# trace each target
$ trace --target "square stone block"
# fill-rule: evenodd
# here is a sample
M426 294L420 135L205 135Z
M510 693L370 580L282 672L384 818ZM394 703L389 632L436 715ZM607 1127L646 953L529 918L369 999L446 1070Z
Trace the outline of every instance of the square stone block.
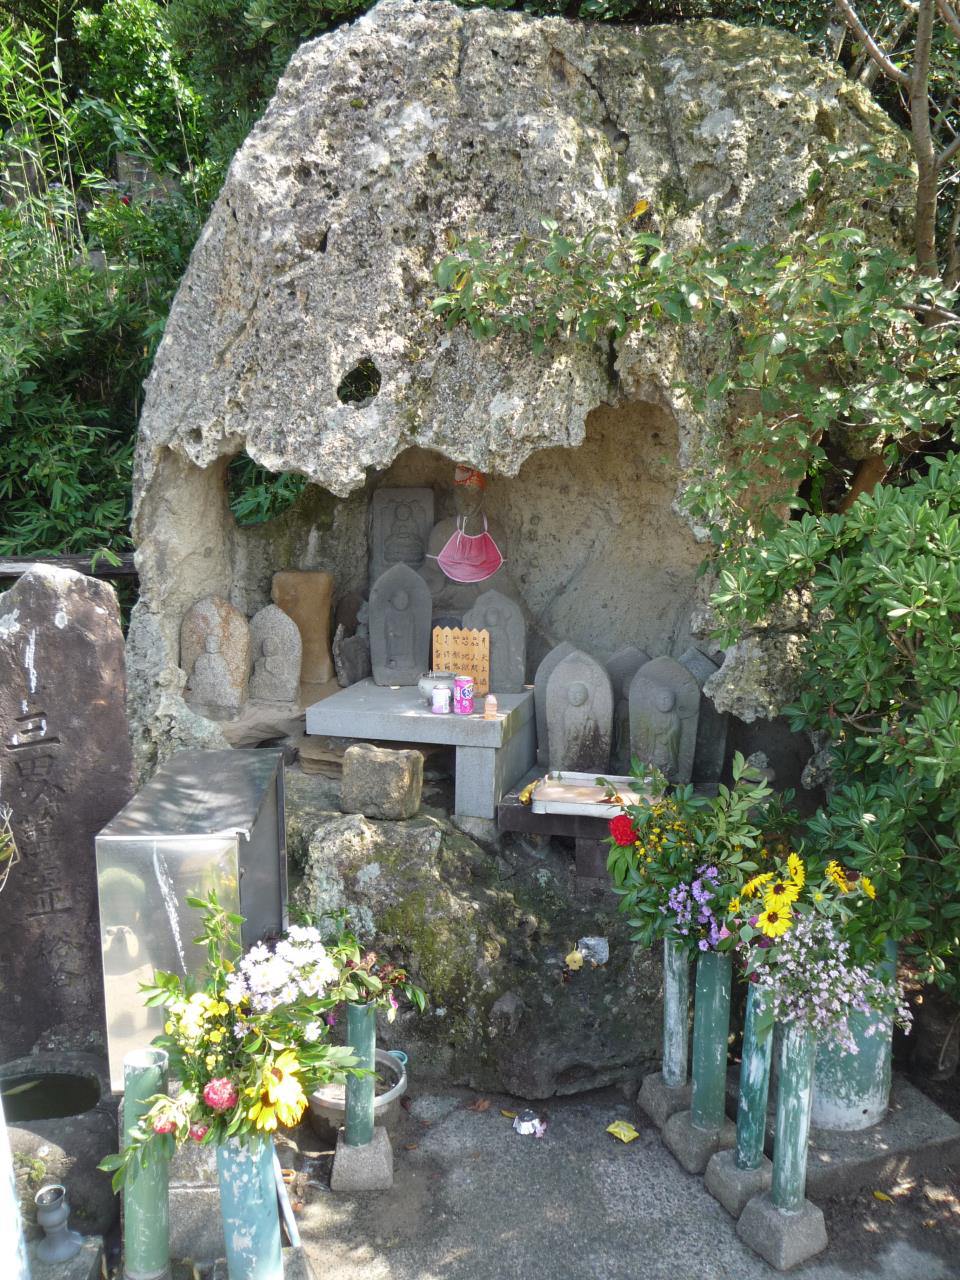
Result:
M798 1212L787 1213L774 1206L768 1192L750 1199L738 1221L737 1232L739 1238L775 1268L782 1271L792 1268L821 1252L827 1247L828 1239L822 1210L806 1199Z
M359 813L374 819L401 820L413 817L419 811L423 782L423 755L418 751L385 749L362 742L347 748L343 756L341 788L341 810L346 813Z
M704 1172L711 1157L715 1152L732 1147L736 1141L736 1127L730 1120L725 1118L720 1130L702 1130L693 1125L691 1111L674 1113L667 1121L662 1131L664 1143L687 1172L700 1174Z
M662 1072L655 1072L644 1077L637 1099L637 1105L653 1122L659 1129L663 1128L669 1118L676 1113L690 1110L692 1095L692 1085L669 1086L664 1083Z
M768 1190L772 1179L772 1162L765 1156L761 1157L761 1164L755 1169L740 1169L736 1163L736 1154L734 1148L716 1152L710 1159L705 1172L705 1187L733 1217L739 1219L747 1203L754 1197Z
M339 1130L331 1177L331 1190L339 1192L353 1192L387 1190L393 1187L393 1166L392 1147L386 1129L378 1125L370 1142L361 1146L349 1146L346 1142L344 1129Z
M103 1249L101 1236L84 1237L79 1252L67 1262L51 1263L41 1262L36 1253L38 1241L28 1243L28 1252L31 1280L100 1280Z

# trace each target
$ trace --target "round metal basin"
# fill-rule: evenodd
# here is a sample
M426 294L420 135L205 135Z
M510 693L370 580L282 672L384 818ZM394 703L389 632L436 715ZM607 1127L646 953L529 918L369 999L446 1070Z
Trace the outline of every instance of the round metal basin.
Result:
M377 1049L376 1053L377 1085L378 1091L374 1103L375 1122L391 1130L399 1116L400 1100L407 1091L407 1076L405 1066L398 1057L385 1050ZM311 1095L309 1100L311 1124L317 1135L333 1143L336 1139L338 1130L344 1125L345 1105L345 1086L341 1084L329 1084Z

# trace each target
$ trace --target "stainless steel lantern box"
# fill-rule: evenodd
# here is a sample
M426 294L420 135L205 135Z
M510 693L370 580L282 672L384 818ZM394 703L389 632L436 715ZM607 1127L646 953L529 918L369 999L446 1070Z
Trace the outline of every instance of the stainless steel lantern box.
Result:
M145 1045L162 1029L163 1009L146 1008L139 988L158 969L183 974L201 970L206 953L192 941L200 931L200 913L187 905L188 896L206 897L214 889L222 906L245 917L240 940L245 949L263 937L283 931L287 924L287 885L282 754L277 750L182 751L160 767L152 779L96 838L100 920L111 1087L119 1091L123 1087L122 1057Z

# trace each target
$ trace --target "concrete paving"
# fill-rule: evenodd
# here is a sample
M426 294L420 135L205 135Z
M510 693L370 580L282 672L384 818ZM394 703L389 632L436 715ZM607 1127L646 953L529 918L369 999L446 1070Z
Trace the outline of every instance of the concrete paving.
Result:
M615 1090L551 1101L538 1109L549 1117L544 1138L518 1136L500 1110L522 1108L516 1099L453 1090L416 1092L394 1135L395 1183L392 1192L340 1195L328 1189L332 1151L322 1153L304 1136L296 1163L302 1166L294 1194L304 1249L317 1276L332 1280L769 1280L779 1275L736 1237L736 1223L705 1190L702 1178L685 1173L664 1146L654 1126ZM809 1280L960 1280L960 1198L955 1174L888 1186L889 1201L863 1191L851 1199L823 1202L830 1242L824 1253L789 1274ZM616 1119L630 1119L640 1130L640 1138L625 1146L604 1131Z

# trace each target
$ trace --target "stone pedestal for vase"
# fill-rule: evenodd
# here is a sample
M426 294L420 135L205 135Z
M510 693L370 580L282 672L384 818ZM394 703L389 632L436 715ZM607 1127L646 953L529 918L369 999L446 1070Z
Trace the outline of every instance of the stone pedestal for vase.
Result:
M668 1119L662 1132L665 1143L683 1167L690 1173L703 1173L711 1157L716 1151L734 1146L736 1130L725 1114L725 1094L727 1047L729 1031L732 966L731 955L708 950L700 954L697 966L693 1040L693 1063L691 1107L689 1111L677 1112Z
M674 1113L689 1110L691 1103L691 1086L688 1079L689 1013L689 954L684 946L668 936L663 942L663 1041L662 1070L644 1077L637 1100L638 1105L660 1129Z
M822 1211L805 1197L807 1148L810 1121L812 1082L816 1045L815 1037L795 1023L784 1028L781 1046L772 1179L770 1191L756 1196L747 1203L738 1223L737 1232L741 1239L778 1270L786 1270L825 1250L828 1242Z

